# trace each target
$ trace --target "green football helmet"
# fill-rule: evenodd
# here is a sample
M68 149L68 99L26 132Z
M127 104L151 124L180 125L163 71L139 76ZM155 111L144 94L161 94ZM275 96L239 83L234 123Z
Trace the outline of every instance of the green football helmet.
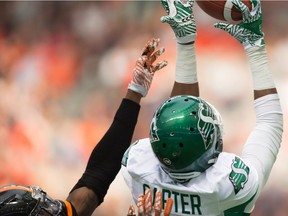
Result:
M223 131L223 126L221 117L219 113L212 105L197 97L186 95L182 95L173 97L164 102L155 112L150 127L150 141L153 151L160 162L163 170L173 179L179 181L187 181L192 178L195 178L215 163L219 154L222 150L223 145L222 141Z

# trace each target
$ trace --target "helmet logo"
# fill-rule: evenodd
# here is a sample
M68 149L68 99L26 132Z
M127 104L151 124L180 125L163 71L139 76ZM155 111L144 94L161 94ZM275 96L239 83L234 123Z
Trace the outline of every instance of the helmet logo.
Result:
M210 109L207 109L207 113L208 114L204 115L203 110L205 110L204 105L202 102L201 100L199 104L199 109L198 113L199 119L198 124L197 126L200 133L204 142L205 148L206 149L208 149L212 143L213 141L213 137L216 130L215 129L215 124L214 119L210 116L214 114L213 113L212 110L210 113Z
M152 120L150 128L150 142L152 143L156 141L159 141L160 140L157 132L158 130L157 126L156 125L156 115L155 115Z
M163 158L163 162L167 165L168 165L168 166L172 164L170 163L172 163L170 159L166 158Z

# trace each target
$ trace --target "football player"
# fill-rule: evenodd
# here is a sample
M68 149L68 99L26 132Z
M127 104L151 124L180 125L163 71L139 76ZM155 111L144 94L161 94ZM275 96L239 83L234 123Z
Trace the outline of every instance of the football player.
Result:
M233 5L242 13L243 19L240 24L225 23L221 22L214 24L216 28L224 30L242 44L248 59L253 80L254 104L256 115L256 126L251 132L239 156L232 153L223 152L223 126L220 114L211 104L199 97L199 91L196 66L194 42L196 38L196 26L193 14L193 0L184 3L180 0L160 0L168 15L161 18L161 21L170 25L175 34L177 45L175 81L170 98L160 105L156 111L151 122L149 138L138 140L128 148L123 158L122 165L123 175L136 203L139 192L144 194L147 189L152 191L153 198L158 190L162 192L163 206L165 206L168 198L173 198L172 215L246 216L250 215L257 199L267 181L281 144L283 128L283 116L275 84L269 69L262 25L262 12L260 0L252 0L253 7L251 10L239 0L232 0Z
M0 215L5 216L88 216L92 214L96 207L102 203L104 198L111 183L120 169L121 165L121 159L125 150L129 147L137 120L140 107L140 100L147 95L155 72L161 69L167 65L167 61L164 60L155 64L155 60L164 52L164 48L157 48L160 40L152 38L145 46L142 54L137 61L135 69L133 71L133 77L129 86L125 97L122 101L116 113L113 121L109 129L91 153L85 172L71 191L66 200L56 200L47 195L40 187L34 186L10 185L4 186L0 188Z

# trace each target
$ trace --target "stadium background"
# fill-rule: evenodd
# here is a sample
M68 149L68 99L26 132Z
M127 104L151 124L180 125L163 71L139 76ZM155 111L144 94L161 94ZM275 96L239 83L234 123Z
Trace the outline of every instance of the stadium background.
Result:
M169 64L166 69L159 72L156 76L149 95L144 100L133 140L147 136L151 117L158 104L168 97L173 83L175 63L175 45L174 34L167 24L161 24L159 18L166 14L158 1L91 1L87 2L73 1L36 2L10 1L0 3L0 171L0 185L11 183L30 185L39 185L54 198L64 199L83 172L90 153L110 124L120 101L124 95L136 60L147 40L152 37L161 37L161 45L167 49L162 59L167 59ZM225 126L224 146L226 151L240 153L243 144L254 124L255 119L252 105L252 84L246 57L241 46L231 37L211 26L217 21L202 12L196 4L195 15L198 27L197 49L198 71L202 96L216 106L222 114ZM264 21L263 28L265 32L271 70L279 90L285 116L285 129L282 146L267 187L258 202L253 216L288 216L288 151L287 147L288 81L288 1L263 1ZM96 210L95 215L102 216L111 215L124 216L132 199L120 174L110 188L103 204Z

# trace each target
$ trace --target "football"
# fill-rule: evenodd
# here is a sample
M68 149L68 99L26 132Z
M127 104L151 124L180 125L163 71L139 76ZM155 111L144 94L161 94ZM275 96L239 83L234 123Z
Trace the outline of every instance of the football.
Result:
M202 10L209 15L214 18L224 21L233 22L242 20L242 16L241 12L234 7L231 0L224 0L220 1L210 0L196 0L197 3ZM252 9L252 3L248 0L242 0L242 2L246 5L247 5L250 10Z

